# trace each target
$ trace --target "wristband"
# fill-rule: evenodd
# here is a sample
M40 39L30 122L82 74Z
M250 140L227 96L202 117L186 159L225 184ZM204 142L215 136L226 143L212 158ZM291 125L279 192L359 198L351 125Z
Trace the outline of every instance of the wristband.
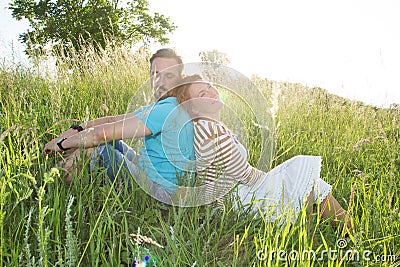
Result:
M62 146L62 142L66 140L67 138L64 137L60 139L57 143L57 145L62 151L66 151L70 149L71 148L65 148Z
M70 129L77 130L79 132L83 131L84 130L82 126L78 124L75 124L71 126Z

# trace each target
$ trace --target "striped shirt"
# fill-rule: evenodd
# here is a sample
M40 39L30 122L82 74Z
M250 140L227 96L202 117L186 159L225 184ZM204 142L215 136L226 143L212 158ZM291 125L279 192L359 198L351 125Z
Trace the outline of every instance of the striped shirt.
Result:
M236 139L228 128L219 122L201 119L197 121L194 126L194 144L196 160L196 165L197 179L204 187L204 194L214 199L219 199L225 195L239 183L250 185L254 185L265 173L251 166L247 161L247 155L243 155L240 149L241 144Z

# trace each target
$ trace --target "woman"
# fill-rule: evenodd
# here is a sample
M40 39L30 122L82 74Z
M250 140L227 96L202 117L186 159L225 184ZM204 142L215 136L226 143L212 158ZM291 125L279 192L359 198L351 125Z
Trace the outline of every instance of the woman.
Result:
M240 144L232 133L220 120L220 111L223 106L223 102L219 98L218 90L209 83L205 81L198 75L186 76L176 91L177 99L190 114L194 122L194 134L197 180L206 186L207 197L216 199L223 196L237 184L237 195L242 205L249 205L254 212L260 209L265 213L270 212L269 220L273 221L281 217L294 221L303 205L321 204L322 218L333 217L332 224L336 226L340 222L345 221L345 211L331 194L332 187L320 178L321 157L315 156L297 156L287 161L266 173L251 166L247 161L247 153L244 147ZM346 219L346 224L350 229L350 221Z

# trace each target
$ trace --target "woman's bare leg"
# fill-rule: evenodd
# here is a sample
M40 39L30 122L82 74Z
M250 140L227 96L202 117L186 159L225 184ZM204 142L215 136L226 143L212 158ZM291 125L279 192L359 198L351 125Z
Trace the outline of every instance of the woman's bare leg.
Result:
M329 193L326 198L322 201L321 206L321 217L324 218L332 218L332 224L335 228L336 227L342 222L344 222L344 226L348 229L352 229L351 221L350 218L349 214L345 211L334 197Z
M338 227L343 221L345 230L349 230L353 229L350 218L349 214L345 211L334 197L329 193L325 199L322 202L320 206L321 208L321 218L331 218L332 222L331 223L333 227ZM307 208L307 213L309 220L309 227L311 223L311 215L313 211L313 204L315 204L314 195L312 191L307 198L306 202Z
M307 198L306 202L307 216L308 219L307 230L308 228L310 232L311 231L312 221L313 207L315 202L314 199L314 195L312 190L311 192Z
M314 199L314 195L312 191L311 192L307 198L306 203L307 209L307 213L310 217L313 212Z

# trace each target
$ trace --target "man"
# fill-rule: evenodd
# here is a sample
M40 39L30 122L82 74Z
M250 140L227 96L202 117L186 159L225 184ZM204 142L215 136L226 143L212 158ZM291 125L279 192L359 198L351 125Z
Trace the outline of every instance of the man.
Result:
M168 91L179 83L182 78L182 59L171 49L159 49L150 59L150 75L151 85L154 92L155 102L132 113L115 116L104 117L90 121L80 125L74 125L68 130L45 145L45 153L56 151L61 152L73 148L92 148L97 147L94 152L92 160L92 165L101 165L107 168L107 174L113 182L118 172L123 174L120 169L129 170L130 174L137 176L139 171L143 170L150 179L146 181L150 187L150 193L159 200L165 202L169 195L174 193L179 180L191 172L191 164L194 160L193 137L193 126L187 113L179 107L175 97L169 97ZM143 137L144 146L139 153L139 169L132 162L136 157L136 153L121 140Z

